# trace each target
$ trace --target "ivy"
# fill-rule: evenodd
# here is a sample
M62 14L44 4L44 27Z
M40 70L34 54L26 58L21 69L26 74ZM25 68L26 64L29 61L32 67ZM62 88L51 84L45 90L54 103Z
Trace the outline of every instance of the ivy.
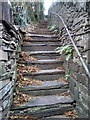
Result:
M68 69L65 75L66 80L68 80L69 76L70 78L70 72L71 74L70 69Z
M66 46L57 47L56 50L58 53L63 54L66 56L66 61L68 61L73 55L74 50L72 46L68 45L64 45Z
M56 25L49 25L51 26L46 27L54 33L58 33L60 31L58 30Z

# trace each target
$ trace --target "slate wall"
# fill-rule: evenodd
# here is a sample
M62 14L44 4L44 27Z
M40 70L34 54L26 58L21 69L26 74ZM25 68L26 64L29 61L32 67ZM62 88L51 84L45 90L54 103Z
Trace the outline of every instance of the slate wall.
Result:
M59 37L60 41L62 44L63 45L71 44L71 43L68 36L66 31L61 21L56 15L52 14L50 14L52 12L56 12L60 15L61 15L71 34L73 39L75 42L81 54L81 55L89 69L90 71L90 10L90 2L86 3L87 2L79 2L75 3L71 2L62 3L58 2L59 3L55 2L50 8L49 10L49 25L52 24L54 24L58 26L59 28ZM73 56L74 57L67 62L65 59L64 63L65 68L67 74L67 71L70 71L70 76L68 80L70 81L70 90L71 94L76 101L76 109L78 114L80 118L88 118L89 111L90 111L89 107L90 101L90 95L88 91L89 83L89 79L87 75L86 74L85 70L82 65L77 54L77 52L74 52ZM65 56L63 57L65 58Z
M4 21L2 22L0 21L0 120L7 120L9 113L10 108L13 100L13 91L15 86L16 76L16 61L18 57L18 53L20 50L20 44L21 38L17 29L14 28L14 26ZM0 15L4 14L3 12L6 12L6 10L4 11L3 5L2 5L0 1ZM8 17L2 17L1 16L0 20L2 20L10 21L10 13ZM5 15L7 16L7 14ZM2 10L3 8L3 11Z

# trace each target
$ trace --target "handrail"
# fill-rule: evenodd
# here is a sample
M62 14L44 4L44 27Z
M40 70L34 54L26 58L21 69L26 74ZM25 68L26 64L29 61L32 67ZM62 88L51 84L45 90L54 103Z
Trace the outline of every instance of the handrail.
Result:
M74 48L76 51L83 66L86 72L86 73L90 79L90 72L82 57L76 45L75 44L75 43L72 37L71 36L71 35L62 17L56 13L55 12L51 12L50 14L54 14L58 16L61 20L67 32L72 43L74 47Z

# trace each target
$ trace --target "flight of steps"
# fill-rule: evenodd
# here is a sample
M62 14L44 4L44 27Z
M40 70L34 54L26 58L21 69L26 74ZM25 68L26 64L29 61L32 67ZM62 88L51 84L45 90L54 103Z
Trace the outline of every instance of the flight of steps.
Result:
M31 44L26 44L24 43L22 46L22 51L25 52L29 53L32 57L36 58L38 60L30 60L26 62L27 61L18 61L21 63L26 65L27 66L36 66L41 70L36 72L31 72L23 73L23 75L24 77L29 79L30 78L43 81L41 85L30 85L22 87L18 87L17 90L25 94L34 96L31 100L19 106L15 107L12 108L12 112L13 110L15 115L24 116L29 116L37 118L50 118L51 116L57 117L56 115L60 115L59 117L61 118L61 115L68 111L74 110L74 104L75 106L74 100L69 96L71 95L65 96L64 93L68 92L69 88L69 83L64 81L59 81L63 79L64 79L65 73L65 71L63 67L63 61L60 57L60 54L56 53L55 48L59 46L60 46L60 41L59 41L57 36L53 34L52 33L52 32L47 29L47 24L42 22L42 23L39 24L35 32L32 32L25 35L31 37L31 39L24 39L23 42L31 42L29 43Z

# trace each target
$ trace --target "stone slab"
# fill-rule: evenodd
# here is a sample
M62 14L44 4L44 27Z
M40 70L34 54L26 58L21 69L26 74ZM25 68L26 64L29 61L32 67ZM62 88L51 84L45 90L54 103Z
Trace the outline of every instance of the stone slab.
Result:
M22 61L19 61L19 63L23 63L24 65L24 63L29 64L50 64L57 63L55 64L59 63L63 63L63 60L53 59L45 59L43 60L33 60L35 61L30 60L26 62Z
M0 81L0 90L6 85L10 82L10 79L5 79L7 80Z
M6 72L5 64L6 63L2 61L1 63L0 61L0 75L1 75Z
M0 60L6 60L7 62L8 58L8 53L3 51L3 50L0 49Z
M28 108L29 107L41 106L45 106L59 104L67 104L65 103L69 104L74 102L75 101L71 98L64 96L57 96L54 95L50 96L44 96L33 98L29 101L31 102L26 102L26 103L21 105L21 107L25 107L24 106Z
M73 106L69 104L64 104L62 105L54 105L48 106L38 107L30 108L22 110L18 110L14 111L14 114L20 116L30 116L31 118L31 116L36 118L40 118L47 117L54 115L60 115L61 113L61 115L65 113L63 112L67 112L71 110L74 110Z
M37 55L46 54L55 54L59 55L60 54L56 53L56 51L26 51L31 55L35 55L39 54Z
M33 42L31 43L35 42L35 43L39 42L43 43L46 42L44 43L51 42L52 43L53 42L57 43L57 41L60 45L60 40L56 39L44 38L37 38L39 39L34 38L32 39L23 39L23 41L29 42Z
M8 82L10 83L8 84L1 90L0 91L0 99L2 99L5 95L6 94L7 94L9 90L10 90L12 86L12 82Z
M30 46L28 47L34 47L35 46L39 47L44 46L50 46L48 47L53 46L58 46L58 44L54 43L56 44L47 44L49 43L43 44L36 44L30 43L32 44L23 44L22 46L26 47Z
M40 46L36 45L38 46L31 46L27 45L29 46L24 45L23 47L22 45L22 49L21 47L22 51L43 51L41 50L45 51L48 50L46 51L51 51L52 49L52 51L56 49L56 48L60 46L61 45L54 45L50 46L44 45Z
M60 88L64 88L68 86L68 83L61 82L55 81L44 81L46 82L42 82L44 83L40 85L30 85L20 88L23 90L27 90L25 91L32 90L43 90L47 89Z
M38 37L51 38L57 38L57 36L55 35L46 35L34 34L26 34L27 37L30 37L28 36L33 37Z
M38 72L25 73L22 73L26 76L34 76L47 75L52 75L56 74L54 75L61 74L65 74L65 71L63 70L53 69L49 69L51 70L41 70Z

